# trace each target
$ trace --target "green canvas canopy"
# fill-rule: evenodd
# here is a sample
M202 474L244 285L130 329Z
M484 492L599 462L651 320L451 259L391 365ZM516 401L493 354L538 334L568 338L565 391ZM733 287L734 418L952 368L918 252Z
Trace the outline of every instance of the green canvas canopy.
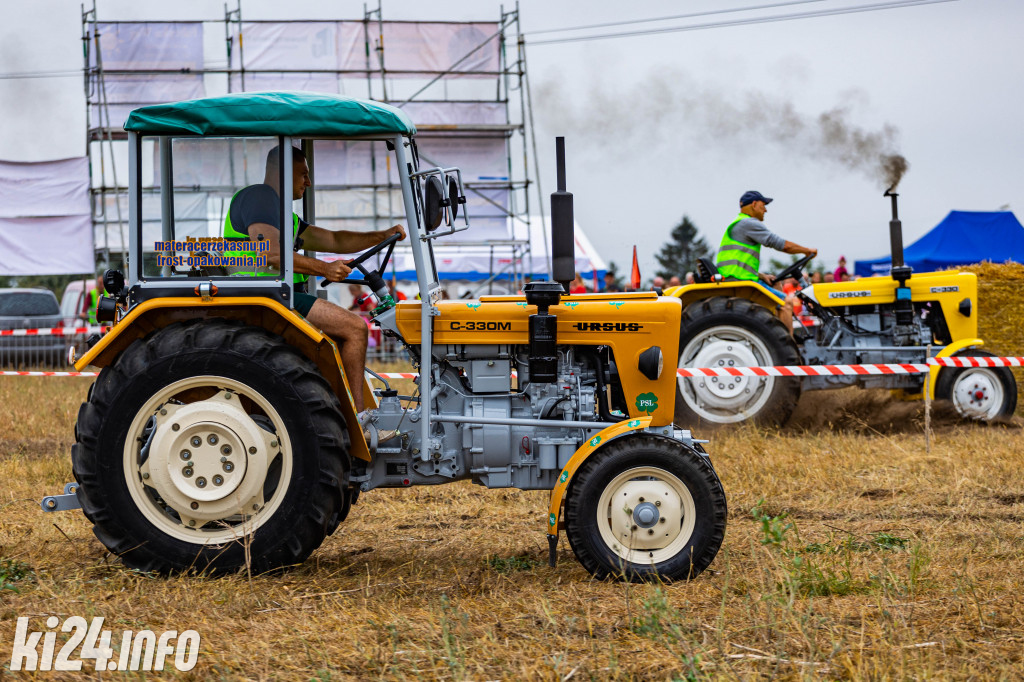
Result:
M385 135L413 135L416 131L415 126L404 111L386 104L330 94L302 92L274 92L270 93L244 93L142 107L131 112L124 126L125 130L146 135L189 135L212 136L243 135L281 135L316 138Z

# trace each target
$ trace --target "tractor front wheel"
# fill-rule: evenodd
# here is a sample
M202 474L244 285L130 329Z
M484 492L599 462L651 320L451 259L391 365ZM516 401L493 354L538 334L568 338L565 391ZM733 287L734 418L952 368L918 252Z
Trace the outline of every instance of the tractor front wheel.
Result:
M667 438L648 435L633 435L616 439L593 454L576 474L567 495L565 509L566 533L571 546L581 564L598 579L614 576L637 582L647 579L682 580L693 578L710 565L723 542L727 515L727 505L723 488L708 459L691 447Z
M935 387L935 395L937 399L950 400L958 413L966 419L989 422L1009 419L1015 412L1017 400L1017 385L1012 373L1007 367L990 367L950 368L943 367L939 372ZM982 350L971 349L955 354L959 356L984 357L994 357L992 353Z
M246 567L258 573L304 561L338 523L343 509L342 494L348 484L348 439L338 400L314 365L280 338L264 330L222 320L177 323L133 344L100 374L78 416L72 457L80 501L98 539L130 567L151 571L231 572Z

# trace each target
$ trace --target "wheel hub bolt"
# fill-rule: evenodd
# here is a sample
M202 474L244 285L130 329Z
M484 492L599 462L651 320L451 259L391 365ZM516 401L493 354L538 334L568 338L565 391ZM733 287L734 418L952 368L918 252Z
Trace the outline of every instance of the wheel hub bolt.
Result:
M212 480L213 480L214 485L218 486L222 485L224 481L223 477L219 475L215 475Z
M234 465L230 462L225 462L223 465L223 470L228 473L229 473L234 470Z
M270 447L274 448L278 447L278 441L274 440L272 440L270 444Z
M198 509L199 506L198 502L192 501L194 502L191 502L190 507L193 511L194 510Z
M183 475L187 478L192 476L193 474L193 469L189 467L187 467L183 469Z
M205 478L203 477L199 477L196 481L196 486L200 488L204 488L205 487L207 482Z
M232 453L232 449L230 445L226 444L221 447L221 451L223 455L227 456L231 454Z
M202 444L202 439L198 436L193 436L190 441L193 447L200 447Z
M190 451L186 449L187 450L182 450L180 454L181 459L187 461L191 459L192 455Z
M654 530L652 529L648 529L648 533L649 535L653 535L654 534Z
M189 520L188 524L190 527L194 527L196 525L196 521L194 520Z
M180 425L176 423L174 424L172 424L172 429L173 431L177 431L180 430Z
M210 434L207 439L210 445L216 445L218 441L218 437L214 434Z
M250 446L248 450L249 453L252 454L256 454L257 450L258 449L254 446Z

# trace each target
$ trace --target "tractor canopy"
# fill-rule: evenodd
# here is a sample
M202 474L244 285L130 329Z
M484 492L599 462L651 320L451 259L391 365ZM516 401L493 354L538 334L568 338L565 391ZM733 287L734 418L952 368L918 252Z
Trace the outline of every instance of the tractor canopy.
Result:
M410 136L416 133L415 125L402 110L386 104L337 95L303 92L268 92L264 93L242 93L142 107L131 112L125 124L125 130L145 135L181 135L218 136L249 135L278 135L312 138L333 138L406 135Z

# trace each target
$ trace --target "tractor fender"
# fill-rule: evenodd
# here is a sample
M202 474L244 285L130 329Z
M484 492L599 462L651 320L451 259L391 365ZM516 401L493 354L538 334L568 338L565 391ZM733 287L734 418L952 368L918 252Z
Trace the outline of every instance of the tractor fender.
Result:
M704 283L670 287L664 291L664 295L679 298L684 309L692 303L716 296L733 297L747 299L774 312L785 302L756 282L741 280L727 280L720 282Z
M548 522L548 536L557 535L561 528L560 513L565 493L574 474L590 455L609 442L630 432L645 429L650 426L652 419L649 415L624 421L605 428L589 439L579 448L575 452L563 468L551 493Z
M298 313L269 298L241 297L168 297L150 299L137 304L122 318L87 352L75 364L76 370L81 371L87 366L104 367L111 364L132 343L174 322L200 318L223 318L239 320L278 335L314 363L338 397L350 436L350 455L371 462L369 450L356 414L355 406L335 343ZM367 407L375 407L372 389L365 383L364 396Z
M966 348L977 347L983 347L984 341L978 338L965 338L949 344L933 357L949 357ZM938 366L932 366L929 370L929 380L928 384L929 398L935 400L935 388L939 372L942 368Z

